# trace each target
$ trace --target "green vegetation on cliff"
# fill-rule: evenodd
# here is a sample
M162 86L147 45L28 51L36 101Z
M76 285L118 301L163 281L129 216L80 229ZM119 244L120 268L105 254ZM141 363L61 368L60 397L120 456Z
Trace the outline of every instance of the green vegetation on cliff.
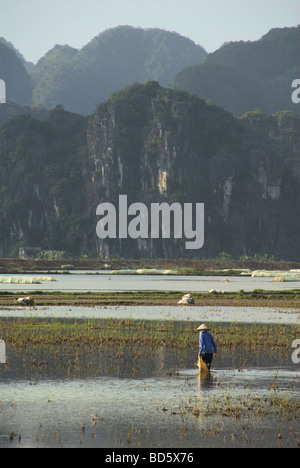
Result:
M17 254L16 248L23 246L39 246L45 249L52 249L70 251L76 251L81 243L83 235L83 225L82 214L85 201L82 173L86 156L86 119L78 115L65 112L60 108L55 108L45 120L38 120L28 115L23 115L12 119L0 128L0 163L1 167L0 182L1 205L0 210L0 247L8 254ZM14 242L9 241L13 236Z
M184 91L164 88L154 81L143 84L137 83L111 95L89 118L64 111L63 107L58 107L38 119L30 115L19 116L7 121L0 129L0 247L2 256L16 255L19 247L40 247L44 250L63 250L73 255L83 254L139 258L213 258L225 252L236 257L243 256L268 255L276 259L299 260L299 243L300 217L296 207L300 205L299 163L300 120L292 111L281 111L269 116L259 111L248 112L238 120L229 112ZM205 203L205 242L201 251L185 251L185 239L117 239L99 240L96 235L96 209L99 203L107 201L118 205L119 194L128 194L128 204L138 201L147 205L158 202Z
M299 147L300 119L291 111L281 111L271 116L258 111L248 113L240 119L235 118L228 112L184 91L161 88L156 82L148 82L143 85L138 83L112 95L108 101L99 106L90 120L88 133L91 161L91 170L98 171L94 181L96 196L90 206L109 200L117 205L119 194L128 194L129 202L139 201L147 204L155 202L205 203L205 242L200 254L210 258L223 251L236 256L262 254L274 255L278 258L299 259L299 247L298 236L300 220L295 208L299 202ZM145 256L166 258L192 256L196 253L184 250L184 239L166 240L145 240L140 244L123 239L121 246L118 240L98 241L100 255L106 255L109 248L110 255Z

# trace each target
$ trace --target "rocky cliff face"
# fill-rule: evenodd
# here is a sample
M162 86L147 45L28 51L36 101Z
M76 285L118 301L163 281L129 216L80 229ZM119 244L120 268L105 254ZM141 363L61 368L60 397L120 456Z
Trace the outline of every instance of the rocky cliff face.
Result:
M0 130L0 254L4 256L17 255L19 247L40 247L45 250L63 250L73 255L85 253L106 257L183 258L215 257L223 251L237 256L242 255L268 254L283 259L299 261L300 205L300 119L287 110L268 117L260 112L251 112L238 119L227 112L185 92L161 88L156 81L143 84L135 84L114 95L106 102L100 105L89 119L56 108L39 120L29 115L17 117L3 124ZM96 215L97 206L105 202L113 204L118 210L120 195L127 195L127 204L142 203L150 213L152 204L165 202L169 205L177 202L184 212L184 203L194 204L203 203L205 208L204 245L200 250L185 249L188 235L174 238L175 230L171 230L169 237L150 238L151 219L149 218L149 237L137 238L117 234L115 238L100 239L96 234L96 227L100 217ZM130 214L127 220L129 224L135 217ZM196 224L195 209L193 229Z
M99 106L92 118L88 127L89 171L92 175L88 181L89 217L95 216L96 205L105 201L118 205L118 195L128 194L128 203L141 202L149 206L153 202L205 203L205 242L201 251L185 250L184 239L96 239L97 250L100 255L110 255L159 257L214 256L223 251L236 255L266 253L285 258L299 257L298 239L300 224L300 213L298 209L300 198L300 123L298 118L290 112L280 112L270 118L259 112L252 112L239 119L224 111L184 92L163 89L155 81L143 85L136 85L114 95L108 102Z

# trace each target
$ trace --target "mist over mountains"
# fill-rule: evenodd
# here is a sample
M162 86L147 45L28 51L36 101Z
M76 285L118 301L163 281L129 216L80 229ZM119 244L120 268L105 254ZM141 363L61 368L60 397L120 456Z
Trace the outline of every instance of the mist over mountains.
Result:
M195 45L191 40L177 34L157 29L144 30L127 26L124 26L108 30L100 34L84 47L78 51L67 46L56 46L37 62L32 75L33 89L33 103L49 107L61 104L70 111L86 114L92 113L97 105L108 98L111 93L135 82L144 82L150 80L157 80L164 86L170 86L173 82L176 74L186 66L202 62L207 54L202 47Z
M267 114L271 114L279 110L292 110L299 115L299 108L291 101L291 84L294 79L300 76L300 26L296 28L273 29L256 42L240 42L227 43L213 53L208 55L203 63L188 67L180 72L175 79L175 86L211 100L216 104L230 111L235 115L239 116L250 110L259 109Z
M112 92L120 90L130 84L155 80L165 87L174 87L194 93L200 97L211 101L238 116L250 110L260 110L271 115L278 110L291 110L299 115L299 108L291 101L291 83L300 73L300 27L273 29L263 36L260 40L252 42L239 41L225 44L216 51L210 54L191 40L176 33L157 29L144 29L127 26L120 26L102 32L79 50L66 45L56 45L41 58L35 66L27 61L4 39L0 40L0 74L7 84L7 99L18 104L28 104L50 108L60 105L64 106L66 110L86 115L92 114L99 103L105 101Z

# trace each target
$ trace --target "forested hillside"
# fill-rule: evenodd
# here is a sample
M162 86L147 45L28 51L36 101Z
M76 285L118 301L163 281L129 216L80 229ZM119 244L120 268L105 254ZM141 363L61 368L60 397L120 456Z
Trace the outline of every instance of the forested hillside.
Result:
M58 107L42 120L38 120L30 115L23 115L13 118L0 128L0 194L1 198L0 211L0 254L18 255L18 249L22 246L35 246L75 252L81 249L86 226L82 222L80 215L86 202L83 184L83 169L87 152L86 145L86 133L87 119L78 115L65 112Z
M62 104L66 110L87 115L92 114L99 103L107 100L110 94L136 82L155 80L165 87L174 87L191 92L218 105L239 117L248 111L260 110L270 115L279 110L291 110L300 116L299 106L292 102L292 81L300 77L300 59L299 55L300 27L273 29L257 41L249 42L240 41L227 43L211 54L207 54L203 48L192 41L176 33L155 29L145 29L121 26L101 33L79 50L67 45L56 45L43 56L34 67L5 39L0 38L0 78L5 80L7 87L7 100L20 104L32 104L50 109Z
M4 80L6 84L6 100L15 102L15 103L23 105L32 105L32 86L31 79L23 64L21 59L17 55L15 51L10 47L1 41L0 42L0 79Z
M300 116L300 108L291 101L292 90L291 85L293 80L300 77L300 56L299 52L300 38L300 26L293 28L273 29L256 42L229 42L213 53L208 55L203 63L182 70L175 79L175 87L194 93L203 98L212 100L216 104L230 111L239 116L248 111L260 110L270 115L279 110L291 110Z
M195 44L189 39L178 34L156 29L144 29L122 26L102 32L81 49L77 50L68 46L56 46L40 59L35 67L32 75L33 85L33 103L47 107L53 107L59 104L64 105L67 110L85 114L89 114L93 112L98 104L108 98L111 93L135 82L142 82L154 79L159 81L164 87L172 84L177 73L186 66L202 62L207 54L203 48Z

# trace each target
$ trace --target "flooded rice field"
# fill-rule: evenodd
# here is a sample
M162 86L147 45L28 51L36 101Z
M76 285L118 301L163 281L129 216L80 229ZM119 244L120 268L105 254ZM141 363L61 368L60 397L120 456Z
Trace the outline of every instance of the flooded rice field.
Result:
M169 447L297 447L300 443L299 419L300 415L300 368L291 359L292 350L275 345L269 349L251 344L259 327L249 330L249 346L239 344L227 346L219 333L215 336L219 343L218 356L214 358L211 380L201 381L194 365L197 359L197 334L191 334L196 325L190 324L185 344L178 341L188 322L157 322L157 330L170 327L169 335L174 334L176 343L169 346L162 336L149 336L142 346L129 329L135 321L92 319L44 319L8 318L1 321L1 328L7 336L7 363L0 365L0 447L73 447L146 448ZM107 324L117 332L105 340L94 338ZM118 341L122 328L130 331L129 338ZM144 327L141 334L147 334L149 322L136 324L137 329ZM220 329L224 337L231 329L232 325ZM284 326L284 334L292 336L290 327ZM248 326L236 332L244 336ZM49 325L54 329L50 335L47 330ZM73 330L81 326L76 337ZM217 324L212 329L217 332Z
M0 338L6 341L6 364L0 364L0 448L33 447L173 448L222 447L300 447L300 365L292 360L292 341L300 337L300 308L209 306L148 305L144 306L51 306L7 307L0 310ZM145 291L149 290L194 292L207 291L214 288L230 291L262 289L280 290L300 287L298 283L272 283L269 278L233 277L223 284L220 277L115 276L111 275L64 274L54 276L56 281L39 284L0 284L0 291ZM200 380L195 365L198 352L198 337L194 325L202 322L211 324L218 347L218 354L213 361L211 379L207 381ZM108 335L101 335L105 327L110 328ZM150 323L156 330L149 332Z
M108 447L112 448L165 447L296 447L300 444L299 423L299 406L300 372L287 356L274 352L263 354L223 349L214 362L211 381L200 381L193 364L196 359L195 347L178 351L170 350L163 346L154 348L124 345L93 348L84 346L74 352L73 347L61 346L58 350L48 346L36 347L30 346L20 354L17 348L9 356L9 364L0 367L0 447Z

